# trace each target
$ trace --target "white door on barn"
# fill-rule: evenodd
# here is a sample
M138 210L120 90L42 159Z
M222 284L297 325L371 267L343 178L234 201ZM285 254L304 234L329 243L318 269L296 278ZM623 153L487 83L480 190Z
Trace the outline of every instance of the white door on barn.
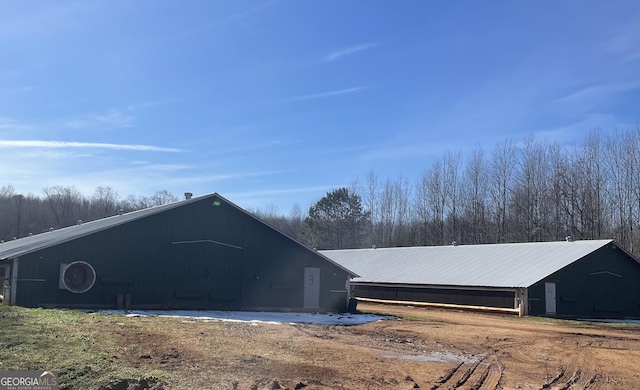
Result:
M303 308L319 308L320 288L320 268L305 267L304 272L304 301Z
M546 314L556 314L556 284L551 282L545 282L545 296L546 310Z

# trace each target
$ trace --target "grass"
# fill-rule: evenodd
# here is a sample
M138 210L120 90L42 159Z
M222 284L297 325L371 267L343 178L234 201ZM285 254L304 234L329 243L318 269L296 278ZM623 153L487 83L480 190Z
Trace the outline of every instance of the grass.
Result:
M49 370L58 372L61 389L79 389L98 388L117 379L126 378L138 379L151 376L160 378L167 377L167 373L159 371L145 372L119 361L115 356L116 345L110 332L104 331L109 323L129 319L97 314L88 314L83 312L68 310L27 309L19 307L0 305L0 370Z

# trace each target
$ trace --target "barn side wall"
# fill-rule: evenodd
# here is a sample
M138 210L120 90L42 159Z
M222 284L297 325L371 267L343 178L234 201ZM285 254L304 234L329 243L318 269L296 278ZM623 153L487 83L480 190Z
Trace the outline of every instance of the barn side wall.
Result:
M601 248L529 287L529 314L534 315L554 315L546 313L545 283L554 283L556 290L556 312L554 316L576 318L640 318L640 263L613 244Z
M318 267L321 271L320 304L319 311L345 311L347 302L346 283L348 276L346 272L315 253L267 226L226 202L209 197L27 255L20 257L16 299L15 304L28 307L45 306L100 308L127 305L133 308L198 309L219 309L230 310L268 308L275 310L297 310L303 308L304 266ZM86 293L76 294L59 288L60 264L79 260L84 261L94 266L97 277L95 285Z
M422 287L418 286L413 287L392 285L376 285L354 282L352 282L355 297L393 300L438 303L506 308L515 308L515 290L492 289L452 288Z

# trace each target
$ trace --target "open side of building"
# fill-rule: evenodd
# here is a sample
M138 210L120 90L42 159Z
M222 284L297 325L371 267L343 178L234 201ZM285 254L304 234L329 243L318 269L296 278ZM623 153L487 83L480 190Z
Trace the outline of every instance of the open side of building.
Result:
M611 240L568 241L557 242L469 245L438 247L385 248L322 251L323 254L360 275L351 282L353 295L358 298L387 301L423 303L427 306L481 308L487 310L545 316L576 318L640 318L640 262Z
M3 301L8 304L30 307L173 309L268 310L341 312L347 309L349 282L354 273L284 234L220 196L216 193L85 223L0 244L0 273Z

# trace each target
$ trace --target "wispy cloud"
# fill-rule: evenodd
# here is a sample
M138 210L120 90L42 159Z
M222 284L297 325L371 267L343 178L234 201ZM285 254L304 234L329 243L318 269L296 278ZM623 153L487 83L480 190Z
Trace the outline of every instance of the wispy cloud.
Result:
M325 185L317 186L295 187L291 187L275 189L267 189L255 191L249 191L237 193L233 193L228 196L234 198L248 198L265 196L272 195L299 193L315 192L320 191L328 191L332 189L337 188L343 187L346 185L342 184L343 185Z
M632 128L638 125L633 123L626 123L622 121L616 115L596 113L594 114L587 114L579 119L565 125L556 127L542 128L535 130L532 134L538 139L547 139L558 140L564 143L571 144L576 144L584 139L584 134L596 129L621 129Z
M369 44L364 44L353 46L333 52L325 57L325 61L333 61L345 56L353 54L362 51L374 48L378 46L376 43L367 43Z
M358 151L365 150L370 147L366 145L358 145L356 146L350 146L331 148L324 149L320 149L314 148L315 149L308 154L315 155L322 155L337 154L352 153Z
M143 102L131 104L126 106L126 109L131 111L146 108L159 106L179 102L184 99L178 98L173 98L175 99L159 100L143 101Z
M225 25L243 20L251 16L277 4L280 3L280 0L272 0L248 9L213 20L209 22L194 26L182 31L176 32L170 36L163 40L159 40L150 46L146 46L143 50L156 50L161 48L193 37L207 32L217 27L225 26Z
M262 4L246 10L233 15L231 15L224 19L224 21L234 21L244 19L250 15L272 6L280 3L280 0L273 0Z
M135 118L132 114L127 113L120 109L110 109L103 113L90 113L81 115L61 121L61 126L74 129L83 129L99 127L111 127L120 128L133 127L135 122Z
M75 129L83 129L102 128L106 127L113 128L123 128L134 127L136 124L136 119L135 112L141 110L164 105L180 102L183 98L173 98L175 99L157 100L152 100L139 102L107 109L101 112L99 111L78 114L69 118L57 121L57 123L63 127Z
M599 84L588 86L574 91L558 100L558 108L565 114L575 114L590 113L598 107L617 98L617 95L630 91L640 90L640 81L631 81L629 82L619 82Z
M20 122L14 119L7 117L0 116L0 130L12 131L22 131L27 130L31 128L31 126Z
M22 85L24 86L19 86L10 88L6 88L1 91L1 93L6 95L10 94L25 93L33 90L34 89L32 86L28 85Z
M640 47L640 34L638 31L637 25L638 19L632 22L618 27L614 30L614 35L605 43L604 48L608 53L618 57L619 60L626 61L638 61L640 58L640 53L637 48Z
M0 140L0 148L52 148L56 149L63 148L86 148L101 149L124 150L139 151L162 152L184 152L180 149L163 147L149 145L133 144L122 144L100 143L77 142L38 140Z
M340 90L321 93L316 94L302 95L290 97L279 100L280 103L287 102L299 101L317 99L343 95L353 93L369 88L369 86L361 86L358 87Z
M630 82L626 83L604 84L586 87L567 95L560 99L561 102L576 102L588 100L605 98L612 94L636 89L640 89L640 82Z
M78 2L62 4L57 2L45 5L39 8L38 12L29 13L24 16L18 14L14 17L7 20L0 24L0 40L7 39L25 38L31 36L51 35L74 24L69 22L77 19L78 15L91 10L92 5L82 2Z

